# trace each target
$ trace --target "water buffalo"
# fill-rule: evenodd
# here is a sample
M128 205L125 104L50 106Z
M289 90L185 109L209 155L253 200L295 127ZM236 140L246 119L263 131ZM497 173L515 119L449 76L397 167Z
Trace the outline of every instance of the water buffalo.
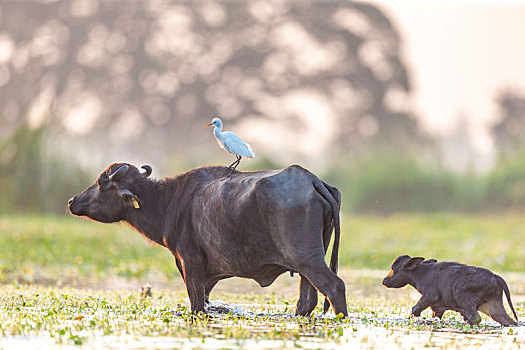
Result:
M466 265L454 262L438 262L434 259L426 260L420 256L412 258L407 255L397 256L392 264L390 273L383 279L383 285L389 288L400 288L408 284L415 288L423 295L411 311L414 316L419 317L421 312L429 306L433 310L433 317L441 318L445 311L453 310L461 313L465 320L471 324L476 324L480 322L481 318L477 311L482 311L504 326L517 325L517 317L510 297L510 293L507 285L503 278L484 268ZM505 310L502 299L504 292L516 321L510 318Z
M300 166L294 165L281 170L246 172L237 172L233 178L224 177L225 166L209 166L198 168L177 176L156 180L150 179L151 167L143 166L145 173L128 163L113 163L99 175L96 182L81 193L69 200L69 210L73 215L86 216L96 221L107 223L126 221L150 240L169 249L174 256L179 271L184 279L193 312L204 311L211 291L218 281L232 277L254 278L262 287L270 285L278 276L287 271L297 271L300 275L300 294L295 315L309 315L317 305L318 291L326 297L324 311L331 305L335 313L347 316L344 282L336 275L340 234L339 220L340 192ZM333 232L335 231L330 267L326 265L324 258Z

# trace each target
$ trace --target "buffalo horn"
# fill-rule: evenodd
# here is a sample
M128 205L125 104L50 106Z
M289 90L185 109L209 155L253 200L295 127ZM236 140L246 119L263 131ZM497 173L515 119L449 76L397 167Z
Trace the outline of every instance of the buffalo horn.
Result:
M145 172L141 174L145 177L149 177L151 175L152 171L152 167L148 165L144 165L140 167L145 170Z
M117 169L114 173L109 176L109 180L112 181L119 181L125 174L128 171L129 167L128 165L122 165L121 167Z

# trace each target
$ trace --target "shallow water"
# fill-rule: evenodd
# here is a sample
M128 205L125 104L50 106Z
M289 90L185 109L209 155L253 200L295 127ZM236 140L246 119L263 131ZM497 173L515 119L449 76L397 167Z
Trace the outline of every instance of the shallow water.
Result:
M171 348L196 349L275 349L298 347L309 349L356 348L385 348L406 349L426 347L439 349L448 348L512 349L525 344L525 322L521 322L521 326L504 328L485 316L479 327L464 326L462 319L457 313L446 313L444 322L432 322L429 310L423 313L425 320L409 318L410 308L419 298L417 291L410 287L395 290L384 288L380 283L385 271L343 270L340 274L347 284L349 318L342 322L336 321L332 313L325 315L318 314L312 319L294 317L299 278L282 275L270 288L261 288L252 280L232 279L220 282L212 294L206 322L197 326L194 336L186 332L189 326L185 312L188 301L179 283L164 284L151 281L153 297L144 308L136 308L141 305L139 290L144 281L125 281L124 288L104 288L99 283L93 292L85 289L69 289L28 286L0 286L6 301L37 294L51 295L50 300L58 300L66 316L57 318L50 329L69 329L64 337L54 336L47 331L29 331L20 335L12 332L0 337L0 349L90 349L94 348L127 349L167 349ZM0 317L11 322L38 322L45 321L52 303L35 301L35 305L22 306L18 312L24 316L12 321L6 313ZM515 306L521 318L525 319L523 311L525 275L517 274L502 275L509 284ZM92 320L109 322L120 334L104 334L102 328L78 330L78 323L87 324ZM85 308L84 304L93 304L93 294L97 300L107 298L108 308L97 306ZM140 329L156 324L157 334L148 335ZM73 345L74 338L67 338L70 333L82 339L81 345ZM60 299L62 295L70 295L70 298ZM163 319L169 321L169 326L163 323ZM6 331L5 323L0 327ZM67 304L73 298L76 302ZM179 326L182 332L175 331Z
M38 336L8 336L0 338L0 349L9 349L82 349L100 348L119 349L170 349L174 348L183 349L272 349L293 348L316 349L351 348L359 348L374 349L378 348L401 349L427 348L436 349L458 348L463 349L473 348L482 349L511 349L518 348L525 343L525 327L515 327L476 333L460 332L453 328L444 328L437 330L408 330L401 324L411 325L406 319L392 318L371 319L365 324L360 321L360 316L352 316L354 322L349 325L345 326L342 336L336 341L329 341L312 337L301 337L295 340L281 339L274 340L266 339L223 339L219 337L195 338L123 335L119 336L99 336L91 338L81 345L57 344L53 338L44 335ZM283 316L293 324L293 315L268 315L282 321ZM385 327L384 324L398 324L398 327ZM379 322L371 325L375 321Z

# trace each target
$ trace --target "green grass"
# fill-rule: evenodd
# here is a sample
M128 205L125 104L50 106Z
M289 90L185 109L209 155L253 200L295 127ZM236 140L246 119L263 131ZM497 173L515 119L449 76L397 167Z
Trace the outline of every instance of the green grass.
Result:
M140 277L150 274L158 274L172 277L177 273L172 256L167 250L150 244L140 235L124 224L102 224L66 216L57 217L43 216L2 216L0 220L0 281L6 282L15 279L29 282L37 280L66 281L72 279L88 277L100 280L113 276L128 277Z
M153 276L168 281L179 277L171 254L166 249L149 243L139 234L125 224L102 224L66 216L26 216L0 216L0 282L20 281L25 282L49 282L85 279L102 280L116 276L126 278L144 278ZM386 217L345 216L342 225L342 234L340 252L340 265L355 269L366 268L388 270L391 262L397 255L406 254L441 260L453 260L486 267L498 272L504 271L525 272L525 252L522 248L525 241L525 220L518 215L494 216L438 214L432 215L416 215L412 214Z
M341 251L342 277L347 283L348 319L292 317L297 299L297 277L282 276L270 288L238 288L234 279L218 286L210 298L245 308L245 316L236 313L203 315L193 319L189 314L187 296L170 253L164 248L152 245L125 224L101 224L66 216L0 216L0 311L0 348L30 347L45 344L85 345L89 347L210 348L333 348L337 346L374 348L411 346L416 347L460 348L479 344L493 348L514 346L514 341L521 342L525 336L512 329L504 329L490 322L474 327L464 324L458 313L446 312L443 323L421 322L408 316L419 295L410 286L399 290L386 289L380 285L380 279L394 257L404 253L440 259L452 259L485 266L498 271L524 271L522 245L525 223L519 216L463 216L443 215L399 215L387 217L344 216ZM518 316L525 317L525 305L523 301L523 278L509 275L508 279ZM141 283L149 278L167 282L154 284L152 299L141 299L138 289ZM108 288L104 281L120 279L134 281L124 287ZM59 287L57 282L67 284L72 281L85 281L83 288ZM379 269L383 271L370 273L352 271L347 268ZM320 315L323 298L314 313ZM425 310L422 316L430 318L430 310ZM44 282L47 286L31 282Z
M498 271L525 272L525 251L522 247L525 241L525 219L520 215L493 216L442 214L421 215L415 214L403 215L399 214L388 217L345 216L343 221L340 260L342 265L354 268L388 269L394 258L399 255L406 254L441 260L451 260L484 267Z

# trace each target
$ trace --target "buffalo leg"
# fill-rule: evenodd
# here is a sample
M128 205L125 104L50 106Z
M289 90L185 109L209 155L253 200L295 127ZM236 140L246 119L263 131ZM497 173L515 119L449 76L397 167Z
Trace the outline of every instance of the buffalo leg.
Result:
M464 319L471 325L473 325L477 324L481 322L481 317L477 311L477 309L475 305L469 305L464 307L463 312Z
M490 315L492 319L493 319L499 323L504 326L515 326L517 325L516 321L509 317L507 313L505 312L501 313L497 313L493 314Z
M420 298L420 299L417 304L413 307L411 312L413 316L418 317L420 317L421 312L436 302L435 298L431 298L425 295Z
M317 305L318 299L318 292L313 286L307 278L301 275L300 286L300 296L298 301L296 310L295 315L306 316L310 315Z
M436 317L441 320L443 315L446 310L446 309L441 308L437 307L431 307L432 311L433 311L432 316L432 317Z
M314 287L328 299L336 315L341 314L346 317L348 316L345 293L345 284L335 273L330 270L322 258L320 261L314 260L315 263L310 266L314 266L299 272L308 278L308 279Z
M182 278L183 277L184 279L184 274L181 263L179 259L175 258L176 264L176 266Z
M323 241L324 251L325 257L328 250L331 238L332 232L334 228L334 226L332 222L333 215L338 215L340 214L338 212L334 214L331 210L330 215L325 215L324 229L323 236ZM330 307L330 302L325 297L323 308L323 314L327 312ZM337 274L337 269L334 270L330 269L336 274Z
M479 306L479 311L480 311L490 316L490 317L504 326L517 325L516 321L509 317L504 307L501 299L492 299L483 304Z
M284 206L287 210L280 211L276 223L282 223L275 234L286 247L286 258L294 271L307 278L311 285L327 299L336 315L348 316L345 293L345 284L327 265L325 261L325 251L328 245L328 230L326 216L329 212L324 201L314 200L305 208L291 208Z
M205 299L204 292L204 288L202 284L196 281L191 280L186 283L187 291L189 296L191 309L192 313L204 312L204 303Z
M192 313L204 312L205 296L205 290L204 283L202 279L201 274L197 269L193 269L187 268L187 265L184 265L184 278L188 294L190 301L191 309Z
M218 279L210 281L206 284L205 291L205 304L209 304L209 296L212 290L219 281L221 279Z
M198 282L189 278L192 278L185 273L182 267L181 261L177 258L175 258L177 268L184 280L187 290L190 301L191 307L192 312L198 313L200 311L204 311L204 303L209 302L208 299L209 293L213 287L217 282L214 283L209 290L205 297L204 294L204 290L202 286L199 286ZM202 290L202 293L199 291ZM202 297L199 295L202 294Z
M193 262L187 263L170 243L165 238L164 242L165 246L170 250L175 257L176 265L184 280L189 298L192 313L204 312L205 288L204 284L203 273L198 266L201 266L197 259L197 263Z

